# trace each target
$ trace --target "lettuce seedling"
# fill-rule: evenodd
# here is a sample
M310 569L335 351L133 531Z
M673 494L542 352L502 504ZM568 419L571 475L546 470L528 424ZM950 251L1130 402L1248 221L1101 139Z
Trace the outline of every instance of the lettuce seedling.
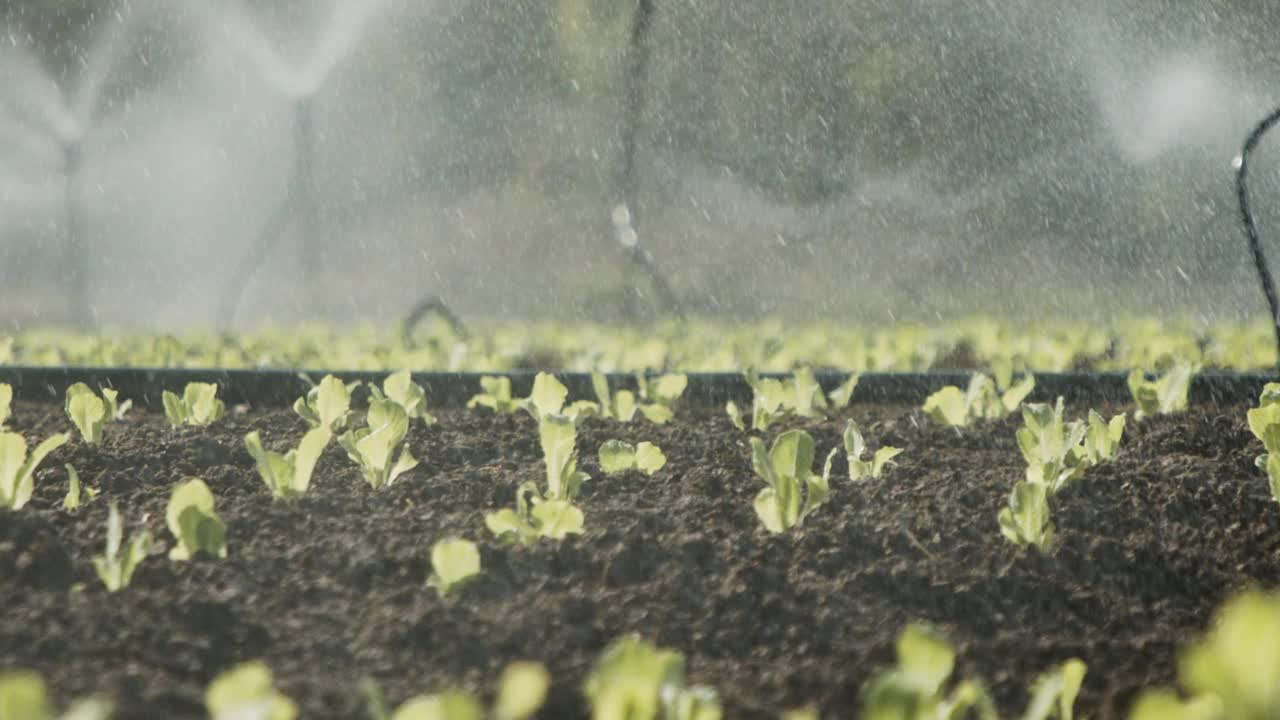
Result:
M866 450L865 440L853 420L848 420L843 436L843 442L847 457L849 478L855 482L868 478L880 478L884 469L902 450L898 448L887 446L882 447L874 453L871 460L861 460L862 456Z
M388 486L402 474L418 466L418 461L412 455L406 442L409 424L409 418L403 407L391 400L374 398L370 401L367 417L368 427L349 431L340 436L339 443L355 463L360 466L364 478L375 489ZM400 447L399 454L393 465L392 457Z
M134 534L123 554L121 550L123 541L123 524L116 503L112 502L109 508L108 526L105 555L93 557L93 563L97 574L109 592L113 593L129 585L133 574L138 564L148 556L152 540L150 533L145 529Z
M465 691L452 690L430 695L420 695L409 699L393 713L388 713L380 689L369 680L364 687L371 720L485 720L486 715L480 701ZM550 676L545 667L535 662L514 662L505 668L500 680L496 699L489 716L493 720L527 720L535 715L544 703L550 686Z
M520 409L520 401L512 397L511 383L510 378L503 376L482 376L479 382L484 392L473 396L467 403L467 408L484 407L489 408L499 414L511 414Z
M593 720L719 720L722 714L718 698L714 690L701 686L687 686L684 656L673 650L660 648L634 635L617 640L604 650L584 683L584 692L591 706Z
M636 380L640 399L645 402L662 405L670 409L680 400L688 385L688 376L682 373L668 373L652 378L648 377L643 373L636 373Z
M997 716L993 701L983 686L975 681L962 681L947 694L946 686L955 666L955 652L945 637L931 627L920 624L910 624L900 633L895 644L897 665L873 676L862 693L860 717L864 720L927 720L965 718L973 710L981 720L996 720Z
M1178 662L1179 679L1192 700L1185 702L1169 691L1148 692L1139 700L1131 717L1137 720L1175 719L1179 720L1272 720L1280 716L1280 594L1249 590L1235 596L1219 609L1207 635L1184 651Z
M243 437L246 448L255 461L258 473L275 498L289 499L303 495L308 488L314 468L321 454L331 439L332 434L325 424L313 428L304 435L296 449L292 449L283 454L265 450L257 430Z
M193 382L187 384L181 397L167 390L162 393L162 399L167 419L175 429L183 425L200 426L207 426L222 418L225 413L225 404L216 397L217 385L212 383L199 383Z
M1050 519L1050 510L1048 500L1048 487L1042 483L1021 481L1015 485L1010 495L1008 507L1001 510L998 517L1001 532L1005 537L1019 546L1032 545L1042 553L1048 552L1054 538L1054 527Z
M406 369L390 375L385 379L381 390L370 383L369 387L372 396L375 401L389 400L398 404L404 409L407 416L411 419L417 418L422 420L424 424L430 425L436 422L435 417L428 412L426 408L427 401L425 392L421 386L413 382L410 371Z
M319 384L313 386L306 395L297 399L293 406L293 411L313 428L324 428L333 432L341 432L350 421L352 414L350 407L351 392L358 386L358 382L345 384L333 375L326 375Z
M103 700L91 699L77 701L63 714L57 715L48 696L48 689L42 677L37 672L22 670L0 672L0 719L7 720L110 720L113 708L112 704Z
M547 477L547 490L544 497L551 500L567 500L572 501L583 483L590 479L589 475L577 469L576 445L576 426L572 418L562 415L548 415L541 418L539 424L539 436Z
M64 404L65 412L76 426L85 442L95 444L101 442L103 428L108 418L108 410L106 402L95 394L85 383L78 382L67 388Z
M55 434L41 442L28 456L26 441L21 434L4 431L0 431L0 509L19 510L30 500L34 490L34 474L37 467L50 452L69 441L69 434Z
M436 542L432 547L431 560L434 573L428 578L428 584L436 589L442 597L477 576L481 570L480 557L477 547L473 542L463 539L450 537Z
M852 396L860 380L860 375L852 372L844 382L827 394L831 407L835 409L842 409L848 407L851 401Z
M1090 409L1088 417L1088 423L1086 435L1084 441L1084 450L1085 458L1090 465L1097 464L1114 458L1119 449L1126 423L1126 415L1122 413L1112 417L1110 421L1105 420L1097 411Z
M796 393L793 387L790 391L782 381L772 378L760 378L753 368L748 368L744 375L753 392L751 412L751 426L754 430L765 431L772 424L788 416L791 412L787 404L793 401ZM726 411L734 425L741 430L747 429L742 414L735 402L730 401L726 405Z
M1045 484L1051 494L1056 493L1083 473L1087 466L1085 443L1087 431L1085 424L1079 421L1067 422L1065 418L1064 400L1059 396L1056 405L1038 404L1024 405L1022 411L1024 426L1016 431L1017 442L1027 465L1026 482Z
M0 428L3 428L11 415L11 405L13 397L13 390L11 385L4 383L0 383Z
M751 438L753 470L768 486L755 497L754 507L763 524L770 532L779 533L802 523L805 518L825 501L829 493L830 456L823 476L815 476L811 470L814 457L814 444L811 436L803 430L790 430L778 436L768 452L760 438Z
M107 413L109 421L121 421L132 406L132 400L119 401L119 395L117 390L110 388L102 388L102 395L107 408Z
M1032 688L1030 704L1023 716L1023 720L1073 720L1075 700L1081 688L1087 668L1084 662L1078 659L1071 658L1054 669L1039 675Z
M605 441L599 449L599 460L602 470L607 474L615 474L626 470L637 469L646 474L651 475L666 464L667 458L659 447L647 441L635 445L617 440Z
M577 401L566 407L568 390L555 376L544 372L536 374L530 397L520 400L520 407L540 422L544 417L552 415L562 415L571 419L575 422L580 422L587 417L600 414L600 407L597 403L589 401Z
M1248 425L1252 433L1262 442L1267 452L1257 458L1256 463L1260 469L1266 469L1268 454L1280 453L1280 383L1268 383L1261 393L1258 407L1250 409L1247 414Z
M97 496L98 491L90 486L83 488L77 471L72 464L64 464L68 479L68 490L63 500L63 510L74 513L78 511L84 502L90 502ZM87 495L88 499L82 502L82 495Z
M1134 415L1136 420L1140 421L1148 416L1160 414L1174 414L1187 410L1190 384L1195 372L1194 366L1181 362L1154 381L1149 381L1141 370L1135 368L1128 377L1128 386L1137 408Z
M940 424L956 427L965 427L975 419L1000 419L1015 411L1035 387L1034 375L1027 374L1019 382L1002 389L987 374L975 373L971 378L968 388L962 391L957 386L946 386L926 398L923 411Z
M594 406L600 416L615 419L621 422L631 422L638 412L655 424L662 424L670 421L675 416L670 405L662 402L647 402L645 396L650 393L666 392L660 397L668 398L671 403L683 393L684 387L678 379L667 380L667 378L680 378L687 384L687 378L683 376L664 376L651 384L641 375L636 375L641 394L638 400L636 393L629 390L619 390L611 394L606 374L598 372L592 372L592 385L598 401Z
M553 500L544 498L533 482L526 482L517 489L515 510L505 509L485 515L485 524L499 541L530 546L542 538L560 540L571 534L582 534L584 526L584 513L568 500Z
M262 661L252 661L238 665L216 677L206 689L205 704L212 720L294 720L298 715L298 709L293 701L274 687L272 672Z
M225 558L227 554L225 539L226 527L214 511L214 496L202 479L192 477L175 487L166 509L166 524L177 542L169 554L170 559L176 561L187 561L201 553L213 558Z

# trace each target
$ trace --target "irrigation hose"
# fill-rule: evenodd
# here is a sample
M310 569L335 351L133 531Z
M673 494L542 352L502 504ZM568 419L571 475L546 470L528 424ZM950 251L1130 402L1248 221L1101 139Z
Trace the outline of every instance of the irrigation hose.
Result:
M1280 365L1280 306L1274 281L1261 245L1260 238L1250 208L1247 187L1247 174L1250 155L1265 133L1280 120L1280 108L1277 108L1262 120L1249 134L1239 155L1236 160L1236 189L1242 221L1263 292L1268 304L1277 348L1277 361Z

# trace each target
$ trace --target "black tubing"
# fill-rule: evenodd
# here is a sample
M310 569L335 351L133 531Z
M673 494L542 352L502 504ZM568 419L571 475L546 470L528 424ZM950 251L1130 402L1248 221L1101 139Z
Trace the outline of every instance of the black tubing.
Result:
M1247 175L1249 156L1266 132L1280 120L1280 108L1277 108L1261 121L1248 136L1238 157L1236 180L1237 195L1243 225L1264 295L1268 304L1275 336L1277 351L1277 362L1280 363L1280 299L1278 299L1273 277L1262 249L1259 235L1250 209L1247 187Z
M271 407L287 407L311 387L301 376L317 382L327 371L40 367L0 367L0 382L13 386L16 398L34 401L62 402L67 386L82 381L93 387L112 387L136 404L160 408L163 389L180 393L187 382L214 382L220 386L219 397L229 403ZM967 386L971 371L940 371L923 373L863 373L851 400L858 404L921 405L927 396L946 385ZM1071 403L1131 403L1125 372L1100 373L1036 373L1036 385L1029 401L1050 402L1060 395ZM511 377L514 397L528 396L536 371L516 371L503 373L421 372L412 376L425 389L430 407L461 407L480 390L479 378L488 374ZM1265 383L1280 381L1273 373L1201 373L1192 379L1189 396L1190 403L1228 405L1255 402ZM731 399L742 405L750 402L752 392L741 373L689 373L689 384L682 401L688 405L718 407ZM595 399L589 373L554 373L569 389L571 399ZM381 382L387 372L333 372L344 381ZM833 389L847 378L846 373L817 372L817 380L827 390ZM609 374L612 388L635 388L633 374ZM786 375L765 373L761 377L782 377Z

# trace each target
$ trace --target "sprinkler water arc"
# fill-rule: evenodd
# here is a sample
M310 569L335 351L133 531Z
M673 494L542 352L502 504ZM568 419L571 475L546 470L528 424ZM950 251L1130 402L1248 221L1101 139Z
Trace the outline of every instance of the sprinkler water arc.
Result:
M1280 363L1280 300L1277 296L1275 282L1270 270L1250 207L1247 181L1250 155L1267 131L1280 121L1280 108L1277 108L1264 118L1249 134L1240 153L1235 159L1237 197L1242 221L1262 290L1268 304L1277 348L1277 362Z

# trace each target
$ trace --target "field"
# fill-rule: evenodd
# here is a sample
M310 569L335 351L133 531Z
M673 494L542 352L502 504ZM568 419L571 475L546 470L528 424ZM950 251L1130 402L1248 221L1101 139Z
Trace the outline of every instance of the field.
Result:
M153 398L103 426L100 443L86 443L62 403L16 399L6 425L32 445L57 432L71 436L39 465L30 503L0 516L0 668L39 671L59 704L92 695L113 701L116 719L207 717L205 690L218 675L246 661L262 660L304 718L363 718L371 679L392 707L416 695L463 687L490 701L504 666L523 659L544 664L552 681L538 718L609 718L583 691L607 646L631 633L682 654L688 684L713 688L725 718L771 718L809 706L822 718L887 717L868 705L869 692L895 664L895 639L915 622L929 625L955 649L955 672L911 718L929 717L952 684L969 679L983 684L1001 717L1021 717L1042 674L1075 657L1088 665L1075 708L1076 717L1126 718L1143 690L1179 686L1179 657L1212 626L1215 610L1242 589L1277 584L1280 510L1255 459L1264 449L1245 419L1253 403L1205 404L1137 419L1133 402L1067 405L1065 417L1128 415L1115 457L1078 466L1081 472L1051 498L1054 538L1043 551L1009 542L996 518L1029 469L1016 435L1027 421L1016 409L953 428L919 406L860 403L855 387L852 404L782 414L765 429L738 429L723 408L676 401L670 422L588 416L572 422L579 469L591 477L571 499L583 515L583 533L521 545L502 542L486 527L486 515L512 506L520 486L548 484L547 449L539 434L551 413L431 406L432 424L411 417L404 443L419 463L385 487L374 488L340 442L327 442L304 494L274 499L244 441L252 431L274 452L299 446L309 425L290 408L242 403L204 427L174 427ZM829 496L801 524L780 533L769 532L752 504L766 484L753 466L751 438L773 441L801 429L815 441L817 473L833 448ZM187 476L206 480L225 528L226 557L171 561L164 552L177 543L165 520L172 491ZM96 575L93 557L102 555L111 503L123 512L126 538L144 527L155 541L126 588L112 594ZM480 574L444 597L431 586L434 543L451 536L477 543ZM633 469L607 474L596 451L609 440L656 443L667 462L652 474ZM891 446L902 450L878 477L850 478L845 431L852 419L870 451ZM68 464L95 496L67 511ZM359 387L352 392L352 427L379 401Z

